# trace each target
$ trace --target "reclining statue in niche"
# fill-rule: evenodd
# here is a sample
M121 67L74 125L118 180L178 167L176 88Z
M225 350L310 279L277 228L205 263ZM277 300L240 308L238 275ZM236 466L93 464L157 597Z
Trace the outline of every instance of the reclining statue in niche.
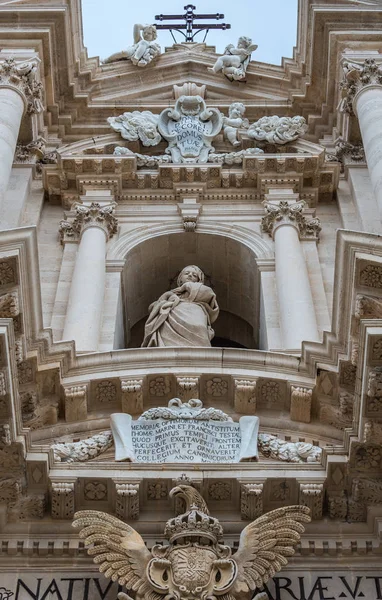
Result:
M161 54L161 47L154 41L157 37L156 27L153 25L146 25L136 24L133 31L134 39L134 44L125 50L112 55L103 61L104 64L122 60L130 60L135 65L141 67L145 67L155 58Z
M215 336L211 324L218 318L219 310L215 294L212 289L204 284L204 274L197 266L191 265L184 268L179 275L177 281L178 287L161 295L158 300L151 304L149 308L150 313L145 326L145 333L142 347L177 346L196 346L207 347L211 346L210 340Z

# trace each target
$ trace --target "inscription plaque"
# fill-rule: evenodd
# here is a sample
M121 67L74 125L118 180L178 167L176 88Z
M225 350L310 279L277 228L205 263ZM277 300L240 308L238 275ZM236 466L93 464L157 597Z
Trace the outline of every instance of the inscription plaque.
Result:
M133 421L130 415L123 413L116 413L111 416L111 425L116 451L115 457L117 461L128 460L138 462L157 462L229 463L256 459L258 454L257 443L259 418L250 416L241 417L239 422L233 422L231 418L220 410L212 408L204 409L201 400L192 400L184 404L178 399L172 399L167 407L152 409L145 412L137 421Z

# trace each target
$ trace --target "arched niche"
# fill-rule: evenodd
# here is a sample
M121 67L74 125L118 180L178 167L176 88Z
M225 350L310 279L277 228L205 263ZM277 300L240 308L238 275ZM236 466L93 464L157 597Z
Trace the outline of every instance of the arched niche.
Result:
M148 306L164 292L176 286L175 281L178 274L183 267L190 264L197 264L206 274L206 281L215 291L220 309L219 317L213 326L218 340L211 345L234 346L249 348L258 348L259 332L259 300L260 280L254 252L244 244L227 236L207 233L185 233L176 232L152 237L135 246L127 253L122 274L122 283L125 324L125 347L138 347L142 343L144 324L148 315Z

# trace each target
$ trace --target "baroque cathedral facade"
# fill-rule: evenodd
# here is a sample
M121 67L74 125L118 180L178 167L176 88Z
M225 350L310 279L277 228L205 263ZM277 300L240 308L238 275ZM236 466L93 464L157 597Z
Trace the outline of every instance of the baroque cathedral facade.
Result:
M89 57L83 43L81 0L0 0L0 600L117 600L245 600L334 600L345 598L382 600L382 7L379 0L299 0L297 44L293 54L278 66L256 62L256 46L245 35L229 44L223 56L206 43L181 43L162 49L155 26L131 24L132 44L104 61Z

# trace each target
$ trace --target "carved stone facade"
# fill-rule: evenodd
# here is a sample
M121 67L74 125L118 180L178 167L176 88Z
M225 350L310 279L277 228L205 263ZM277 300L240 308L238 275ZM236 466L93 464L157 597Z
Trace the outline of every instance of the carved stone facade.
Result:
M111 600L121 591L116 580L109 584L93 565L71 524L75 511L105 513L118 538L135 520L142 560L152 552L152 600L179 594L172 566L187 565L186 588L199 589L195 565L210 578L201 591L179 593L180 598L249 598L244 577L234 585L243 521L265 520L268 535L276 526L265 514L298 505L315 521L302 532L290 570L280 558L281 576L269 569L268 597L379 597L380 525L382 513L382 78L380 48L382 13L378 2L298 0L297 48L277 66L257 61L248 20L237 43L226 29L224 55L204 42L165 44L161 28L137 23L127 47L103 61L89 57L83 43L80 0L36 3L15 0L0 4L0 368L0 586L12 595L84 599L101 595ZM173 536L200 529L209 534L200 541L175 544ZM253 575L260 590L262 563L258 561ZM221 526L211 512L223 522L226 548L217 538ZM133 595L150 597L151 592L134 587ZM266 548L261 558L268 561L273 548ZM276 21L266 27L276 37ZM232 5L224 17L230 22Z

